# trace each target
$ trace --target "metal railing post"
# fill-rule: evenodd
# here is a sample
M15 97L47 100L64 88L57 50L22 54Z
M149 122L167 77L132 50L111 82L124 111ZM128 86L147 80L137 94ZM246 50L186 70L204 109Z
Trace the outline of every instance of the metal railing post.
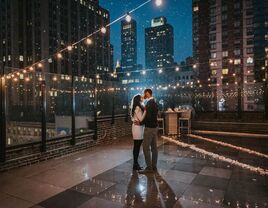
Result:
M0 119L0 162L5 162L6 158L6 92L5 83L5 79L0 78L0 110L1 114Z
M112 105L112 113L111 124L114 124L115 122L115 87L113 90Z
M128 122L129 114L129 103L128 98L129 100L128 90L126 89L125 93L126 91L126 111L125 122Z
M76 106L74 105L76 105L75 100L75 92L74 79L74 75L72 75L71 87L72 89L72 95L71 99L72 105L71 104L72 108L71 122L72 128L71 126L72 132L71 145L75 145L76 143L76 141L75 136L76 138L75 131L76 127L75 122L75 110Z
M98 119L97 120L98 114L98 98L97 83L97 78L95 79L94 88L94 138L92 139L97 140L98 136L98 123L97 125Z
M41 152L46 152L47 148L46 142L47 138L46 129L47 131L46 121L47 103L46 86L46 81L44 80L42 80L41 85L41 110L42 114L41 127Z

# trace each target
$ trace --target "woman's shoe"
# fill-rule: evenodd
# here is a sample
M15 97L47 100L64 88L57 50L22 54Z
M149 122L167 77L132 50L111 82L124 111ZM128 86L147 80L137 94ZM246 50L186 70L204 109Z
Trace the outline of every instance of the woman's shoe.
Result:
M133 170L140 171L144 169L138 164L135 164L134 166L133 164Z

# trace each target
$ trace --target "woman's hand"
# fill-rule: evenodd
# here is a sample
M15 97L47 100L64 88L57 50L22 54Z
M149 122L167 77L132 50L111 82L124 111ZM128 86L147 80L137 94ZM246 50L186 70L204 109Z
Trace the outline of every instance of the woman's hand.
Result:
M140 122L135 120L133 123L136 125L140 126Z

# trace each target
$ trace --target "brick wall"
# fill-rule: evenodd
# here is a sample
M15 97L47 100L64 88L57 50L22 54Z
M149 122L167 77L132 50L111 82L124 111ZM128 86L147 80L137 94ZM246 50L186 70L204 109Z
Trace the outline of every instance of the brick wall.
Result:
M115 116L113 125L111 117L103 117L98 119L98 135L97 140L94 140L94 134L90 133L76 138L76 145L71 145L70 142L71 138L67 137L60 139L47 141L47 151L43 153L40 152L40 143L34 143L11 148L8 149L6 154L7 160L5 163L0 163L0 171L3 171L36 163L54 158L60 157L66 155L86 150L93 148L98 145L112 143L118 140L123 137L131 136L131 122L128 121L126 122L125 116Z

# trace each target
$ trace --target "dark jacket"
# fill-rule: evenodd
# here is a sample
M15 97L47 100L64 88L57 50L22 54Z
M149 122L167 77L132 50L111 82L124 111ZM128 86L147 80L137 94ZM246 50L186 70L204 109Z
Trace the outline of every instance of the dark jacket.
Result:
M146 107L146 114L144 119L141 123L141 125L145 125L146 128L157 128L158 124L157 120L158 112L158 108L156 103L154 99L151 99L147 102Z

